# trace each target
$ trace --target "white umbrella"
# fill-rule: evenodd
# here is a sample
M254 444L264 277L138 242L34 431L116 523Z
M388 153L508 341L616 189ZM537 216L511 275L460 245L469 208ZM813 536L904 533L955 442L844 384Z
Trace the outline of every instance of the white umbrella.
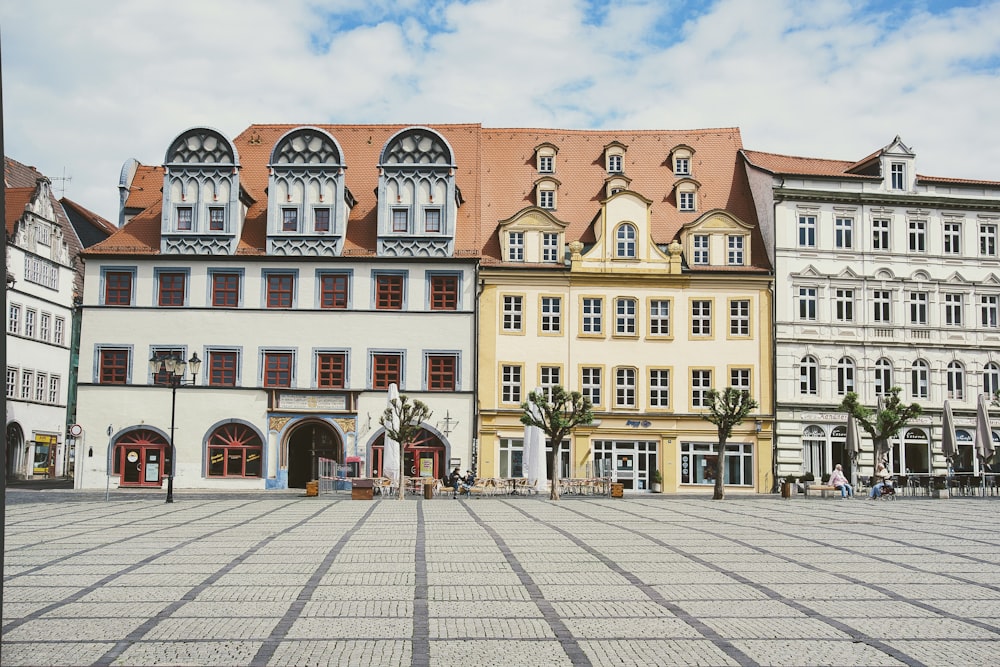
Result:
M994 452L986 394L980 394L977 407L975 442L976 453L978 458L984 462L990 458Z
M392 485L398 488L400 471L400 460L399 443L389 437L388 432L385 433L383 445L383 452L382 475L389 478L392 481ZM393 383L389 385L388 394L387 406L391 407L394 400L399 401L399 394L397 385ZM393 421L393 427L398 430L398 427Z
M957 446L952 409L948 400L944 401L943 428L941 448L942 446L942 453L950 465L951 461L957 454Z
M858 471L857 464L861 449L861 438L858 423L856 419L853 415L849 415L847 424L846 447L847 454L851 460L852 480L854 479Z
M522 460L523 472L527 480L528 486L538 492L545 479L546 468L545 457L545 435L540 427L524 425L524 440ZM529 412L537 419L541 418L537 407L529 401ZM536 392L541 392L541 388L536 388Z

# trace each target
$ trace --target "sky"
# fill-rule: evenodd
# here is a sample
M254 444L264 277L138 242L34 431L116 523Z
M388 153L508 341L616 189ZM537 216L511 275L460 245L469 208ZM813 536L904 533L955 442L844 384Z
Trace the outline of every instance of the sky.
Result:
M115 223L118 219L120 170L128 159L159 166L172 139L190 127L210 126L232 138L252 123L326 124L331 123L479 123L488 128L521 127L576 129L681 129L738 126L747 149L820 158L858 160L899 137L916 153L919 174L1000 181L1000 0L474 0L173 0L164 3L129 0L37 0L0 3L0 46L5 154L51 177L55 191Z

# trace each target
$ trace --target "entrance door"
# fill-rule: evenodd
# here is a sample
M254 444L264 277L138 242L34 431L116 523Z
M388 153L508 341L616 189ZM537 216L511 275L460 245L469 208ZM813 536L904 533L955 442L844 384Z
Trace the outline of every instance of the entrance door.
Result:
M308 422L295 429L290 433L287 448L288 454L287 467L289 488L306 488L306 482L318 479L317 458L333 459L339 463L343 463L343 447L337 434L330 426L320 422Z
M120 448L121 486L160 486L163 475L162 462L162 450L160 446L127 445Z

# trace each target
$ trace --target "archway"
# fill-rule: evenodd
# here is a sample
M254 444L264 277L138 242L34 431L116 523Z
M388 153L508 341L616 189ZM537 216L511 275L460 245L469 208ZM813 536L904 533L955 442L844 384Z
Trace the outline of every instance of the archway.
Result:
M13 479L23 475L21 468L21 462L23 461L22 448L24 441L23 432L18 423L12 423L7 426L6 433L6 469L5 474L7 479Z
M437 435L426 429L421 429L418 433L416 439L406 449L403 456L404 474L408 477L421 477L440 478L446 474L445 446ZM385 436L384 432L375 442L372 447L372 475L376 476L382 473L383 451Z
M161 486L162 479L170 474L172 461L169 442L162 434L147 428L135 428L120 435L115 441L113 465L115 474L120 475L119 486Z
M322 422L316 421L309 421L293 429L288 438L288 488L305 488L307 482L318 479L317 458L329 458L343 463L343 444L334 428Z

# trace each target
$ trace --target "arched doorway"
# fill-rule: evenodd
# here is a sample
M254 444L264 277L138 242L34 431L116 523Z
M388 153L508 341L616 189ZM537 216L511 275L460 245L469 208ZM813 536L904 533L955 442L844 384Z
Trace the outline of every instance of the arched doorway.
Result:
M422 477L439 478L443 476L446 470L445 447L439 437L424 428L418 432L416 439L405 450L403 459L404 465L404 475L410 477ZM382 473L383 449L385 436L383 432L376 441L372 448L372 475L376 476Z
M343 445L338 434L331 426L319 421L309 421L295 428L289 435L287 448L288 454L288 488L306 488L306 483L318 478L317 458L329 458L343 463Z
M115 474L120 475L120 486L160 487L163 477L169 475L172 462L169 444L165 437L150 429L139 428L126 432L115 440L113 465Z
M6 433L6 469L5 474L7 479L23 477L24 473L22 468L23 458L23 452L22 447L24 443L24 438L22 428L16 423L12 423L7 426Z

